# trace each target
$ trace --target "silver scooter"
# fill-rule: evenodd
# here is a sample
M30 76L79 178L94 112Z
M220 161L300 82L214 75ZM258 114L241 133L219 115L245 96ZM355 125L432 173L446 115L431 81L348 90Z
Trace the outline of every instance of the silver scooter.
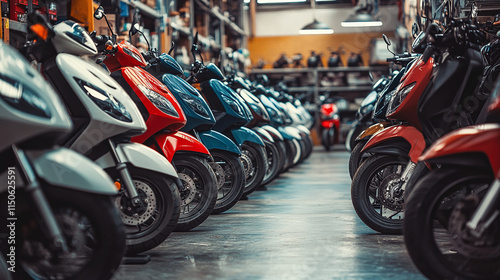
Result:
M122 87L97 65L78 56L97 55L96 45L83 27L73 21L64 21L52 27L43 16L35 14L30 16L28 25L31 29L37 24L46 27L48 35L44 41L39 34L37 42L30 45L26 53L40 63L42 72L63 100L70 112L75 128L60 143L92 159L111 176L120 191L115 203L118 208L127 233L127 254L134 254L151 249L162 243L175 228L180 212L179 190L182 186L174 167L161 155L147 146L129 141L131 137L142 134L146 129L145 123L136 105Z
M72 123L67 112L56 93L35 69L14 49L0 42L0 129L2 136L0 140L0 219L5 226L0 227L0 247L5 258L9 275L5 276L0 273L0 279L105 279L109 279L120 263L125 249L125 232L113 199L118 193L110 177L98 166L87 158L70 149L53 147L59 138L68 133L72 127Z

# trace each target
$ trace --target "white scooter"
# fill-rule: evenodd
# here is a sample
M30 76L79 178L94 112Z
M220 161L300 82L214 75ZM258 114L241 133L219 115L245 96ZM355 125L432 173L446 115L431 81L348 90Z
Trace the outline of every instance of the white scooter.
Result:
M82 26L72 21L64 21L52 27L40 14L33 14L29 19L28 27L37 32L38 40L29 46L26 53L42 65L40 70L53 86L68 108L75 127L60 143L92 159L110 175L121 192L115 203L118 208L127 233L127 254L134 254L154 248L165 240L175 227L180 213L180 201L178 189L183 189L174 167L161 155L147 146L129 141L132 136L142 134L146 129L145 123L137 107L130 97L114 79L100 67L79 57L97 54L97 49L92 39Z
M42 77L17 51L0 41L0 129L2 136L0 140L0 219L2 223L0 230L0 247L6 260L7 267L0 268L0 279L109 279L120 263L125 249L125 233L117 210L112 199L117 195L117 191L110 177L98 166L87 158L69 149L53 147L59 138L71 130L72 124L68 113L55 92ZM8 275L1 274L6 268Z

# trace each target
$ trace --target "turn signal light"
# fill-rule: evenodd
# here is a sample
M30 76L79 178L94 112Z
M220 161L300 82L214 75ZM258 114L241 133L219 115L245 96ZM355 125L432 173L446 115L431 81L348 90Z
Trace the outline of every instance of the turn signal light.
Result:
M35 34L44 40L46 40L48 36L48 32L49 34L47 27L43 26L43 25L38 23L38 24L31 25L30 28Z
M120 182L116 181L114 183L117 190L120 190L121 189L121 185Z

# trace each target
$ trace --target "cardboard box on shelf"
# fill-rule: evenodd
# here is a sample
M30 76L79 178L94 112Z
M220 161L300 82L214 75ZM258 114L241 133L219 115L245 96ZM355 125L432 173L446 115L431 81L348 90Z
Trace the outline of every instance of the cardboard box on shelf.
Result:
M142 0L143 3L154 9L155 7L156 9L156 0Z
M7 18L3 18L2 16L1 25L1 30L2 36L1 36L3 41L7 43L9 43L10 39L9 34L9 19Z

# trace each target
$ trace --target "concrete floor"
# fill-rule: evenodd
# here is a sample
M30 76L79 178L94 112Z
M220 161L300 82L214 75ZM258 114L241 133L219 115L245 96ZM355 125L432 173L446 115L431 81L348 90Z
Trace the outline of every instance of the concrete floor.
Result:
M240 201L235 207L223 214L209 217L201 226L187 233L174 233L159 247L149 252L153 260L145 265L122 265L113 280L160 279L360 279L425 279L412 264L406 253L402 237L378 234L370 229L361 222L355 213L351 203L348 167L349 153L339 148L332 152L325 152L317 146L311 157L299 166L292 169L268 185L268 190L256 192L250 195L248 201Z

